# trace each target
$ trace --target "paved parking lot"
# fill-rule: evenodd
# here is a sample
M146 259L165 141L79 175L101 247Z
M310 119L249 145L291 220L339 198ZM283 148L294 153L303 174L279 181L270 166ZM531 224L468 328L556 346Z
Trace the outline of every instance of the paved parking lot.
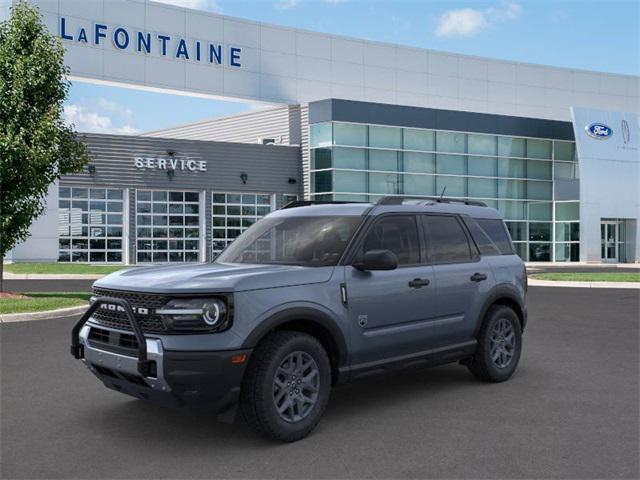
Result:
M335 389L324 419L311 437L294 444L277 444L254 435L245 425L224 426L214 420L152 406L105 389L67 352L72 318L2 325L1 430L2 478L427 478L638 478L639 376L638 334L639 294L637 290L532 288L530 292L530 325L525 337L525 348L520 369L510 382L492 386L474 381L464 368L455 365L377 377Z

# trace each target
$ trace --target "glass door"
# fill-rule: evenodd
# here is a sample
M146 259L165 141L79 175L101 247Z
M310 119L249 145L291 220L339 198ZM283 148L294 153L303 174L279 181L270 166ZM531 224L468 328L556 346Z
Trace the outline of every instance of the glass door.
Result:
M619 227L619 222L611 221L603 221L601 224L601 256L603 262L609 262L613 263L618 262L619 256L619 247L618 243Z

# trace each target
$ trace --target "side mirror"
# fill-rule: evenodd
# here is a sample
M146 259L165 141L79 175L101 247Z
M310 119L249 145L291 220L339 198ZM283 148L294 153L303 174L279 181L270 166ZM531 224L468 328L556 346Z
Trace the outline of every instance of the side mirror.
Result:
M361 271L392 270L396 269L398 266L398 260L396 255L390 250L371 250L364 253L353 265L353 267Z

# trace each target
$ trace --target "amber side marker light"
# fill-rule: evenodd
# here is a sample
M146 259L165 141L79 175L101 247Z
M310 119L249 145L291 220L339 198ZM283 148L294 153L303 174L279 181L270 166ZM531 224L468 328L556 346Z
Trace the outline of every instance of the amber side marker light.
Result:
M241 364L245 362L247 358L247 355L245 354L242 354L238 355L233 355L231 358L231 363L234 364Z

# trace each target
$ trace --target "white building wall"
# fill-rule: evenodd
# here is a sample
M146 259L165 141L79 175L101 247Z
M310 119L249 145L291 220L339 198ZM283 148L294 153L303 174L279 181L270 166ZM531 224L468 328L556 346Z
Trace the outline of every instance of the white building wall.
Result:
M590 263L601 262L601 241L600 224L602 219L624 219L631 220L627 225L636 231L627 233L628 246L633 246L633 252L627 251L627 261L640 261L640 221L640 131L637 114L580 108L573 108L574 126L580 169L580 261ZM610 138L600 139L590 137L585 130L592 123L601 123L611 128L613 132ZM625 120L629 127L629 136L624 138L621 124Z
M40 7L51 30L59 34L61 15L67 20L67 32L75 35L81 26L91 29L96 22L108 25L107 36L99 46L66 40L67 60L73 77L190 94L289 104L304 104L310 101L328 98L337 98L562 120L570 120L569 106L574 105L600 109L639 111L639 77L549 67L454 54L299 30L141 0L30 0ZM140 53L131 45L125 50L116 49L108 34L121 25L134 35L139 31L163 33L193 41L197 39L241 48L241 67L218 66L158 54L158 47L150 54Z

